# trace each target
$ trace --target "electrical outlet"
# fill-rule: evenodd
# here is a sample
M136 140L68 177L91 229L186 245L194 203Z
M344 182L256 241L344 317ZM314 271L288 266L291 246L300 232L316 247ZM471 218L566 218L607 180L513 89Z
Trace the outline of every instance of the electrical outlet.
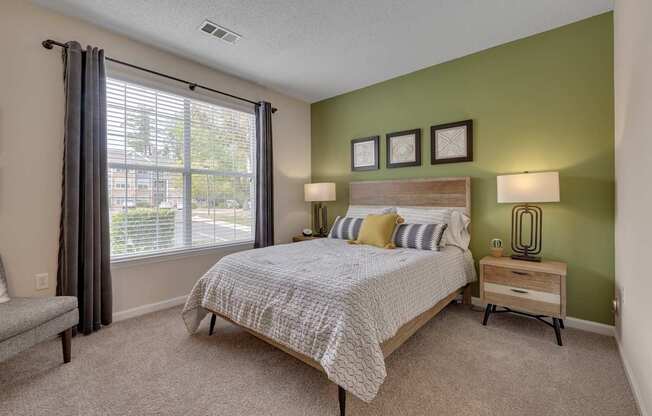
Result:
M35 277L35 282L36 290L44 290L49 288L49 277L48 273L42 273L40 274L36 274Z

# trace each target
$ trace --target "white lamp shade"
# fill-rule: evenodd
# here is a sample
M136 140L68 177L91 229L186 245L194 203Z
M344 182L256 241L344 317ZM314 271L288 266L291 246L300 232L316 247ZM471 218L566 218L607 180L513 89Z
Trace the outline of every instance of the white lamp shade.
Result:
M306 202L315 202L336 201L336 183L312 183L310 184L304 184L304 194Z
M560 202L559 181L559 176L558 172L542 172L538 173L528 173L497 176L497 203L533 203L556 202Z

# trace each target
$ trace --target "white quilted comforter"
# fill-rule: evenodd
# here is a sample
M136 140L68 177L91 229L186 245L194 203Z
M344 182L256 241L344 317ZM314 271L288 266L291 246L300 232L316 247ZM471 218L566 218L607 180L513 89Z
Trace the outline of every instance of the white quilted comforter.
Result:
M454 291L476 279L471 253L449 246L439 252L405 249L388 250L362 245L349 245L343 240L325 238L241 252L223 257L195 284L182 313L188 332L194 333L209 309L221 313L241 325L264 335L319 362L331 380L365 401L371 401L376 395L387 374L380 344L392 337L401 326L431 307Z

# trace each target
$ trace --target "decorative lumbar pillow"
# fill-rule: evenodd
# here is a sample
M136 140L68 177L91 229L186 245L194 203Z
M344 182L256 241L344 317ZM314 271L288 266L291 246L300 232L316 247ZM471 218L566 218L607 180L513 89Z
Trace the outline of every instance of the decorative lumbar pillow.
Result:
M393 242L396 247L420 249L421 250L428 250L439 251L442 238L447 227L447 224L399 224L394 231Z
M338 216L335 221L328 236L329 238L333 238L349 240L353 240L357 239L362 223L364 219L360 218L342 217Z
M0 303L8 302L10 299L8 295L8 291L6 279L6 276L1 257L0 258Z
M397 213L404 219L406 224L449 224L448 228L444 234L439 246L443 246L447 244L448 235L451 231L450 226L451 216L453 211L449 208L421 207L397 207Z
M365 244L383 248L395 248L392 238L396 225L402 223L403 219L397 214L393 213L391 214L369 215L363 220L358 237L354 240L350 240L349 243L354 244Z

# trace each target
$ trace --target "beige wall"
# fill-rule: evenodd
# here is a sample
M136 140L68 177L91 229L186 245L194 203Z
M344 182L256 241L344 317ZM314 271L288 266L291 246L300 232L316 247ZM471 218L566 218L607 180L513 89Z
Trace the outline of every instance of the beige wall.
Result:
M615 99L616 195L616 290L620 299L620 310L616 324L621 351L629 371L633 387L636 392L644 415L652 413L652 328L650 307L652 294L652 277L649 257L652 250L652 166L652 133L650 129L652 117L652 7L650 0L625 0L615 2Z
M309 207L303 200L303 184L310 179L310 110L308 104L269 90L261 86L227 75L74 19L62 16L20 0L1 0L0 5L0 89L0 251L7 270L10 294L14 296L50 295L54 293L56 277L62 156L63 106L64 102L60 50L46 51L40 44L43 39L72 40L103 47L109 56L154 69L256 100L267 100L280 110L273 116L275 176L275 218L277 242L288 242L291 236L309 225ZM188 293L194 283L225 251L217 250L206 254L155 262L122 265L113 268L115 312L180 296ZM34 274L49 273L49 289L36 292Z

